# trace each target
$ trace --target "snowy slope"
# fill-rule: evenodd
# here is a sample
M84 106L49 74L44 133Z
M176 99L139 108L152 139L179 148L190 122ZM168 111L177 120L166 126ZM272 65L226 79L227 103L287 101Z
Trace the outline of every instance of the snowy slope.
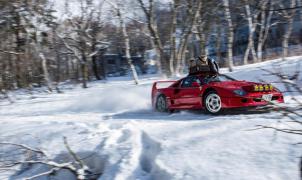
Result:
M153 112L150 103L150 92L152 83L159 78L144 77L139 86L135 86L129 79L112 79L112 81L92 83L90 88L84 90L78 87L63 94L39 94L28 96L23 96L13 104L0 103L0 141L6 141L25 144L43 149L55 159L62 159L66 157L62 137L66 136L71 147L75 151L83 158L92 153L94 160L87 158L88 165L95 168L95 172L103 172L99 180L150 179L228 179L232 180L241 179L247 180L286 179L299 179L298 162L301 155L301 146L292 144L302 141L299 136L280 133L270 130L251 130L257 125L286 126L292 125L278 123L282 118L279 114L272 112L261 113L240 111L220 116L204 115L202 111L184 111L173 114L165 114ZM265 75L259 68L271 68L277 63L281 65L284 71L290 73L294 72L301 57L294 57L284 63L278 60L240 67L236 67L234 72L228 74L238 79L253 80L265 80L269 82L276 82L276 78ZM0 179L18 179L30 176L37 172L45 171L45 167L36 166L26 171L15 175L13 171L0 171ZM63 173L58 175L57 179L69 179L72 177ZM287 104L291 105L290 98L286 97ZM282 89L279 83L275 83L278 87Z

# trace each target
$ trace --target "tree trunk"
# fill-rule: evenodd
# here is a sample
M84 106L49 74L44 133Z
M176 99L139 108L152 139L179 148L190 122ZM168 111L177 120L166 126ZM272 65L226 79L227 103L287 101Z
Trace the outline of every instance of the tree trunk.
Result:
M52 43L55 55L56 61L56 75L55 73L56 78L55 79L56 83L55 87L57 92L59 93L61 92L59 88L59 84L63 75L62 76L61 69L61 59L59 49L58 49L56 36L54 36L56 30L54 27L52 30L53 35L52 38Z
M259 34L258 38L257 51L257 58L258 62L261 61L262 61L262 50L264 38L266 16L266 12L263 10L265 10L265 6L261 6L261 14L260 19L261 17L260 26Z
M23 84L21 72L21 57L20 53L22 52L21 47L21 39L19 31L19 29L16 29L15 32L16 45L15 50L17 52L16 56L15 65L15 73L17 86L18 88L22 88L23 86ZM19 23L19 21L16 22ZM20 26L20 24L17 25Z
M207 41L206 38L207 40L206 36L207 36L205 32L205 23L203 22L199 22L199 23L196 29L197 31L197 37L200 47L199 54L194 55L197 56L202 55L206 55L207 54L206 45Z
M97 80L101 80L103 78L101 78L98 70L97 59L96 55L93 55L92 58L92 66L93 72L95 76L95 77Z
M81 67L82 81L82 87L84 88L88 88L87 84L88 80L88 64L86 56L85 51L82 51L81 54L82 57L82 61L79 63L81 63Z
M178 70L179 74L183 72L184 70L184 68L186 64L186 55L187 47L188 43L186 43L184 48L183 49L180 58L181 56L181 62L182 66L180 66L179 71Z
M82 87L84 88L88 88L87 84L88 78L88 68L86 63L84 62L82 62L81 65L82 81Z
M265 5L264 3L261 7L261 26L258 39L257 52L257 56L258 62L261 61L263 61L263 51L264 45L267 39L270 27L271 27L271 21L273 13L273 7L274 3L272 1L269 6L270 11L269 11L267 16L266 17Z
M132 62L130 51L130 45L128 33L126 28L126 24L125 23L122 15L119 9L116 10L118 11L117 13L120 23L120 25L124 40L125 48L126 57L128 64L130 67L135 84L139 84L138 77L135 67Z
M200 49L201 52L199 52L203 55L206 55L207 54L206 45L207 41L206 39L206 35L203 30L202 32L197 33L199 34L200 44L201 51Z
M48 88L49 91L52 91L53 89L52 84L52 80L51 82L50 77L47 66L47 60L45 56L42 52L39 52L39 57L41 58L41 62L42 66L44 79Z
M72 75L73 69L72 63L68 55L67 55L64 57L66 70L65 73L65 77L63 77L65 81L65 78L72 79L73 79L73 73Z
M253 61L253 62L257 61L256 52L255 54L254 38L254 34L256 25L253 22L252 16L251 14L250 7L247 3L245 6L245 7L248 23L249 30L248 45L245 52L244 57L244 64L248 64L248 57L250 52L252 53Z
M176 67L176 73L180 74L182 69L183 69L184 64L181 63L185 61L184 57L188 42L190 37L192 33L192 31L196 24L196 21L199 15L202 5L202 1L198 1L198 4L195 10L191 8L192 14L189 15L191 16L189 20L188 28L186 28L185 32L180 41L180 44L177 52L177 56L176 62L177 60Z
M302 0L297 0L297 3L296 3L298 7L302 6ZM300 8L299 11L300 12L299 15L300 21L302 18L302 10Z
M152 18L151 16L149 21L151 21L150 25L148 25L150 32L151 32L156 50L158 58L158 62L157 65L159 69L159 74L165 74L165 75L169 74L168 69L167 63L165 59L164 50L163 46L161 42L157 28L157 24L156 26L153 17Z
M233 26L230 11L229 4L229 0L223 0L223 2L225 13L226 18L228 26L228 40L227 44L228 54L227 64L229 69L229 71L233 71L233 43L234 37Z
M217 62L220 62L221 60L221 28L222 27L218 26L217 34L217 38L215 39L217 39L216 44L216 58Z
M100 67L99 65L100 68L99 71L101 78L102 79L106 79L106 65L103 59L102 60L104 52L102 52L101 59L99 61L100 65L99 63Z
M147 26L150 33L151 39L154 42L152 43L155 47L157 57L157 61L158 73L162 75L168 75L170 74L169 69L169 63L166 61L164 53L164 49L160 39L159 34L155 20L154 15L154 2L153 0L149 0L149 8L145 7L145 4L143 0L137 0L146 17L147 21Z
M263 39L263 43L261 48L261 52L263 52L265 43L267 39L271 25L271 21L273 13L272 11L271 11L268 16L267 21L266 19L266 23ZM263 54L261 54L261 60L263 60ZM271 8L272 10L272 7Z
M152 44L154 47L155 48L158 61L157 60L157 65L159 73L160 74L165 75L169 75L171 74L169 66L170 63L167 61L169 61L165 56L164 48L160 39L159 33L157 27L157 23L156 25L154 14L155 16L154 9L154 0L149 0L149 7L146 7L144 1L145 0L137 0L146 17L147 21L147 27L150 33Z
M174 75L175 71L174 67L174 63L176 56L176 33L177 17L177 13L179 5L179 0L174 0L174 4L172 8L172 25L170 35L170 41L171 46L170 51L170 55L169 66L171 75Z
M295 9L291 9L289 14L288 14L286 18L287 18L287 27L285 33L283 37L282 46L283 50L282 55L282 59L285 60L285 59L288 55L289 38L290 38L292 32L293 26L294 17L296 9L295 11ZM293 8L294 8L296 4L296 0L291 0L291 4L290 7Z
M92 67L93 73L95 77L97 80L101 80L102 78L101 79L98 66L97 59L97 55L100 53L96 53L97 49L96 48L96 44L95 40L97 39L92 40L95 42L92 42L93 44L91 48L91 50L93 54L91 58L92 60Z

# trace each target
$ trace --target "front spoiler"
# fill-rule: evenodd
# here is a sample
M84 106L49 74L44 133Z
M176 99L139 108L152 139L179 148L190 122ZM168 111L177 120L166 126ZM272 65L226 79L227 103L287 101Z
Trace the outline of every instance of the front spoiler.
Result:
M271 103L261 99L260 97L250 96L243 96L245 97L241 97L221 98L222 102L222 107L225 108L232 108L249 107L256 107L267 106L271 105ZM275 94L273 95L279 98L271 102L275 103L284 103L284 100L282 95L280 94Z

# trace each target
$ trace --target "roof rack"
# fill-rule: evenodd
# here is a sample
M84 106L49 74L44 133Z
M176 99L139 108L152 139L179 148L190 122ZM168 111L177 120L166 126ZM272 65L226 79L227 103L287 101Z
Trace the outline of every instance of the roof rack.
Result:
M197 66L190 67L189 70L189 76L194 75L199 75L203 76L212 75L217 75L218 73L213 72L208 65L195 65Z
M206 72L201 72L189 73L188 76L194 76L192 75L197 76L214 76L219 74L220 73L216 73L208 71Z

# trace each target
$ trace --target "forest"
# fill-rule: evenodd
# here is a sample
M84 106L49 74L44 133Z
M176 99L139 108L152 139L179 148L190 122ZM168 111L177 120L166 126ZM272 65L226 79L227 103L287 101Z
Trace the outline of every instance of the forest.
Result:
M172 0L168 1L150 0L130 0L126 3L121 0L78 0L74 1L34 0L1 0L0 7L0 87L2 94L9 90L24 88L31 89L35 87L47 86L49 91L58 90L60 82L70 81L76 83L80 83L86 89L88 81L106 79L108 71L104 58L110 54L116 54L122 57L122 62L125 73L133 77L134 83L139 84L137 63L133 62L133 57L139 57L143 67L148 68L148 57L145 52L150 51L154 54L153 58L157 74L168 77L184 73L189 59L197 57L201 54L206 54L214 58L221 67L227 67L231 72L234 65L248 64L278 58L284 58L293 55L299 55L302 38L301 19L301 0L238 0Z

